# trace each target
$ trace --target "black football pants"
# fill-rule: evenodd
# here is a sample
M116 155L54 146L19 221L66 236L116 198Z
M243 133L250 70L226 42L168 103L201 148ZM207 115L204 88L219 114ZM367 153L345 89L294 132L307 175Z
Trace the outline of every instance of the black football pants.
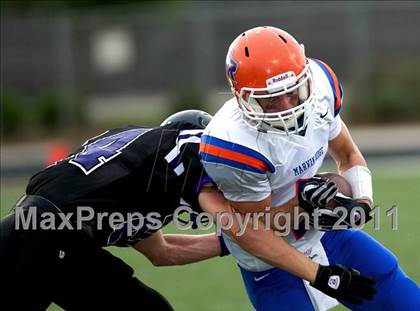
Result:
M0 228L1 239L0 252L1 259L0 270L0 279L2 290L1 306L3 310L45 310L52 302L67 310L173 310L169 303L161 294L149 287L133 276L134 270L122 261L101 247L93 245L82 231L44 230L15 230L15 213L1 220Z

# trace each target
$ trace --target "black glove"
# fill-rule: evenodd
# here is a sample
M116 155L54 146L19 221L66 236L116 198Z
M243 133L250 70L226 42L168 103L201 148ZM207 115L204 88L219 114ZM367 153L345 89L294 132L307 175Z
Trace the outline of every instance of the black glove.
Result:
M360 272L354 269L345 267L341 265L324 266L320 265L314 283L311 285L331 297L354 304L361 304L365 300L371 300L376 293L376 289L374 287L375 282L374 279L360 275Z
M348 226L348 228L352 228L351 223L352 225L351 219L354 218L353 224L357 226L361 225L362 223L366 223L372 219L370 214L371 210L370 206L366 203L350 198L340 194L336 195L333 200L338 204L337 214L341 215L339 208L342 207L345 209L346 218L345 216L343 223L338 224L343 224Z
M313 215L309 219L309 225L314 229L321 231L328 231L339 230L335 226L340 224L343 225L343 224L339 222L340 218L340 214L335 211L331 208L327 207L319 207L314 210ZM345 223L342 229L348 229L349 227Z
M320 207L324 207L334 198L338 191L337 185L332 181L326 180L320 177L314 177L307 179L301 179L297 180L296 185L299 206L303 208L307 213L311 214L316 208Z
M350 198L338 193L333 200L339 205L334 209L327 207L319 207L315 209L309 220L309 223L311 227L317 230L322 231L345 230L353 227L351 219L353 218L353 225L358 226L365 224L373 218L369 214L371 210L368 204Z

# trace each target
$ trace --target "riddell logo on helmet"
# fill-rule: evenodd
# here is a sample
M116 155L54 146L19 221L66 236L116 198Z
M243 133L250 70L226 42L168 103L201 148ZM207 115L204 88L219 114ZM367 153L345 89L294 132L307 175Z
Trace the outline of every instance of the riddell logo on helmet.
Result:
M268 87L277 85L278 84L288 84L285 82L289 82L290 79L295 78L295 76L294 72L290 71L273 77L267 80L266 83Z

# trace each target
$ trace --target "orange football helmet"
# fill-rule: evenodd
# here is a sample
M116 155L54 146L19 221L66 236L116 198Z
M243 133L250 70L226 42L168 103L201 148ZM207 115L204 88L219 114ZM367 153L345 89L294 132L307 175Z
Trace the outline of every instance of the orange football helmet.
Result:
M226 59L226 75L234 95L237 99L240 107L246 120L259 129L288 135L298 133L303 130L306 126L315 106L314 86L311 72L303 47L289 33L274 27L265 26L251 29L238 36L229 47ZM299 102L297 106L283 111L266 113L258 102L260 98L272 98L296 91L298 91Z

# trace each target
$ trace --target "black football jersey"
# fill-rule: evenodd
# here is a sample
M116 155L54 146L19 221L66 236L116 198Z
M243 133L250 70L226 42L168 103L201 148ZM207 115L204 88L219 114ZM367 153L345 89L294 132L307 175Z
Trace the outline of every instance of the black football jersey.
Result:
M101 245L113 245L126 246L146 237L159 229L155 220L159 220L163 226L172 220L174 211L181 206L187 206L199 213L198 196L200 184L208 178L200 162L198 151L202 130L194 128L193 124L178 122L163 127L149 128L132 126L124 128L110 130L85 142L82 146L67 158L43 170L31 178L26 190L26 194L41 196L51 201L64 213L72 213L76 214L78 207L89 208L94 211L94 218L87 223L83 223L89 230L93 240ZM121 213L125 218L116 226L110 226L108 219L114 213ZM142 228L128 232L126 228L137 226L143 221ZM156 212L151 217L145 217L152 212ZM102 212L101 220L97 215Z

